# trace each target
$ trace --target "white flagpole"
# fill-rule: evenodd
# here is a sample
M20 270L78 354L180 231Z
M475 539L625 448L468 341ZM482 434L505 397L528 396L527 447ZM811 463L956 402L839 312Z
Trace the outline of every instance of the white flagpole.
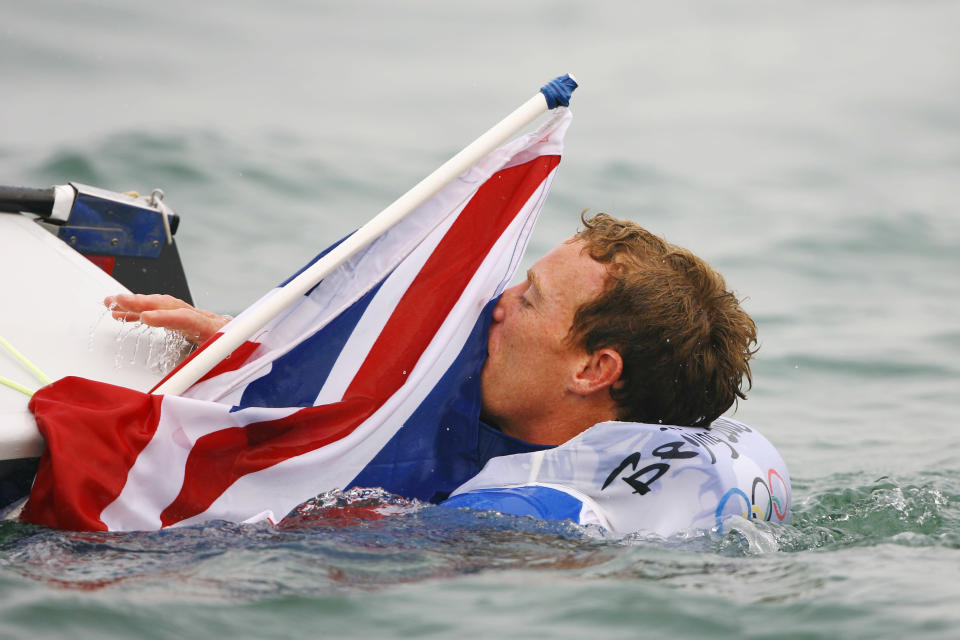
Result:
M542 90L446 162L391 204L339 245L258 306L256 313L244 314L233 321L221 337L195 356L151 393L177 395L185 391L237 348L334 270L455 179L546 111L560 104L565 105L576 83L571 74L568 79L559 78L546 85Z

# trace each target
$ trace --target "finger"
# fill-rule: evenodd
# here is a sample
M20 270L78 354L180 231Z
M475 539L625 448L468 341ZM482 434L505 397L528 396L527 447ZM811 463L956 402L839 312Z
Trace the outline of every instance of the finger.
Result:
M138 313L145 311L168 309L193 309L193 307L184 301L166 294L120 294L113 296L109 296L104 300L104 304L117 310Z
M139 313L120 310L115 308L112 312L112 316L115 320L119 320L127 322L136 322L140 320L140 315Z
M164 328L181 332L190 342L202 343L214 334L226 323L228 319L213 314L207 315L192 308L180 308L182 309L146 311L140 314L140 321L144 324Z

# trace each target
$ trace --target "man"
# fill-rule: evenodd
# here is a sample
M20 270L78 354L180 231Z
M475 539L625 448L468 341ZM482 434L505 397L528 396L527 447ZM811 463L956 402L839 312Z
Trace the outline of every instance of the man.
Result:
M723 530L729 516L785 521L789 519L790 487L786 467L775 448L751 427L718 417L744 395L742 384L751 382L749 362L755 352L756 326L717 272L687 250L674 246L632 223L599 214L584 222L585 229L547 254L529 271L527 281L505 292L494 311L482 381L483 415L504 432L526 441L557 446L549 450L491 458L481 472L455 490L445 505L599 525L616 536L642 531L664 537L700 529Z
M599 422L618 420L705 428L744 395L741 385L752 381L749 365L756 343L756 325L727 288L722 276L695 255L652 234L636 224L601 213L583 221L584 229L546 254L528 272L526 281L504 292L494 310L488 341L488 358L481 373L483 418L506 434L531 444L560 445ZM214 334L230 319L192 306L171 296L123 294L105 299L115 318L176 330L198 345Z
M744 396L743 382L752 383L749 363L756 349L756 326L719 274L686 249L670 244L635 224L602 214L582 219L584 229L546 254L528 271L526 281L505 291L493 309L481 379L481 411L475 468L451 487L432 471L439 459L423 460L432 502L602 526L618 536L641 530L664 536L697 529L723 528L728 515L785 521L789 518L790 475L773 445L748 426L718 417ZM181 331L194 342L203 342L228 321L168 296L120 295L105 299L116 317ZM355 482L367 487L372 478L360 475Z

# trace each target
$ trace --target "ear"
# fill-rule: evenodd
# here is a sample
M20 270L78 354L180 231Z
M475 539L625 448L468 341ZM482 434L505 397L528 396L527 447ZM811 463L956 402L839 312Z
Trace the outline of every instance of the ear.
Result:
M623 370L623 363L621 355L615 350L610 348L603 348L586 355L581 359L571 381L570 390L579 395L589 395L608 388L615 384L619 379Z

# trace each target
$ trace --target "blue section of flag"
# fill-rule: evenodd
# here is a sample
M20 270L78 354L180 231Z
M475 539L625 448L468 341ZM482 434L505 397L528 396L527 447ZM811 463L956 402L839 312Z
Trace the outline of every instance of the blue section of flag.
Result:
M419 407L398 432L352 482L349 486L380 487L403 496L438 502L444 499L458 486L476 474L491 457L529 452L547 448L518 440L480 422L481 397L480 373L487 354L486 347L494 300L487 305L453 364Z
M567 493L552 488L539 486L524 486L492 489L481 489L455 496L443 502L441 506L454 507L463 507L479 510L491 510L506 514L521 516L526 515L545 520L571 520L579 525L582 502Z
M345 311L336 317L322 329L273 362L271 370L268 374L250 383L244 391L238 408L258 406L269 407L312 406L326 381L345 344L383 282L383 280Z

